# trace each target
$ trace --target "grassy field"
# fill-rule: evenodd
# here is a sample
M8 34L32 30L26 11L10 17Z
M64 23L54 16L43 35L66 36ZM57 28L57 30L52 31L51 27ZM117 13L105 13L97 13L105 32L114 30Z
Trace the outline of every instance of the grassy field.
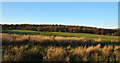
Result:
M26 35L14 34L2 33L2 50L3 62L10 61L33 61L37 62L52 61L67 61L71 62L76 61L101 61L105 62L105 61L109 62L113 62L120 61L120 45L118 45L116 44L113 48L113 44L109 44L105 42L101 43L101 41L100 40L96 41L95 40L91 41L90 39L87 39L83 37L78 38L76 37L58 37L52 36L34 35ZM33 32L35 32L34 30ZM29 32L30 34L30 31Z
M25 30L2 30L2 33L10 33L14 34L12 33L18 34L22 34L22 35L26 34L31 35L42 35L51 36L55 36L68 37L84 37L88 39L94 39L92 40L96 39L100 39L104 41L118 42L118 36L112 36L98 35L94 34L82 33L72 33L58 32L41 32L37 31Z
M33 61L37 62L52 61L67 61L71 62L76 61L100 61L115 62L119 61L120 63L120 45L118 41L118 36L112 36L98 35L94 34L80 33L73 33L55 32L41 32L37 31L23 30L2 30L2 52L3 62L10 61Z

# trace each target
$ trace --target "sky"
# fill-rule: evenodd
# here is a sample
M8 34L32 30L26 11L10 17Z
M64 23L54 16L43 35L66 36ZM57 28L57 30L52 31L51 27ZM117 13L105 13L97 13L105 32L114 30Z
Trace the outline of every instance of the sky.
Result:
M118 3L116 2L3 2L2 5L2 24L26 24L24 23L31 24L54 24L71 25L88 26L92 27L103 28L113 29L118 28Z
M116 2L120 1L120 0L0 0L3 2Z

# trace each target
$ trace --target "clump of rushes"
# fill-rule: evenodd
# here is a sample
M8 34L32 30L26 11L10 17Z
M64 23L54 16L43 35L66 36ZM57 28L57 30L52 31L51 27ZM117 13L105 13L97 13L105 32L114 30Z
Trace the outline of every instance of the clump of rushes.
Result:
M65 49L61 47L55 47L51 46L51 47L45 50L46 55L45 53L44 56L44 61L65 61L67 56L67 53Z
M74 48L70 50L70 61L87 61L86 52L85 54L86 48L82 47L78 47L76 48L74 50Z

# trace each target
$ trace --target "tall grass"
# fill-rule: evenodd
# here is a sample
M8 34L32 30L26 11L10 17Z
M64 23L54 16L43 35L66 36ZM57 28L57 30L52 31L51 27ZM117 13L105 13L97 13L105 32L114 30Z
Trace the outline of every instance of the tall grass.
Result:
M109 42L107 43L99 41L99 38L97 42L96 40L98 39L92 40L88 40L87 38L83 37L79 38L73 37L58 37L50 36L32 35L25 35L11 34L7 34L3 33L2 36L2 48L3 58L3 62L6 61L35 61L39 62L46 61L71 61L69 62L76 61L114 61L112 62L120 61L120 45L116 42ZM114 47L113 48L113 43L116 46Z
M44 56L44 61L65 61L66 59L67 53L65 49L61 47L52 47L48 48L45 52L46 54Z

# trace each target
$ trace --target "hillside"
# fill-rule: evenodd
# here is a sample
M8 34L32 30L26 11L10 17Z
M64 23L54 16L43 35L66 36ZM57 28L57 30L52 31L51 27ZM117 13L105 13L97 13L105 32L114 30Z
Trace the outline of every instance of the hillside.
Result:
M12 25L7 24L3 24L2 27L3 30L7 29L8 31L8 29L11 30L31 30L35 31L48 32L61 32L76 33L87 33L91 34L104 35L115 36L119 36L119 32L118 29L105 29L93 27L79 26L64 25L48 25L42 24L44 25L40 24L42 25L32 24L10 24Z
M2 33L12 33L13 35L13 33L17 34L21 34L24 35L22 34L35 35L41 35L54 36L68 37L83 37L89 39L94 39L92 40L97 39L104 41L108 41L117 42L118 40L118 36L113 36L99 35L94 34L82 33L72 33L58 32L42 32L38 31L24 30L2 30Z

